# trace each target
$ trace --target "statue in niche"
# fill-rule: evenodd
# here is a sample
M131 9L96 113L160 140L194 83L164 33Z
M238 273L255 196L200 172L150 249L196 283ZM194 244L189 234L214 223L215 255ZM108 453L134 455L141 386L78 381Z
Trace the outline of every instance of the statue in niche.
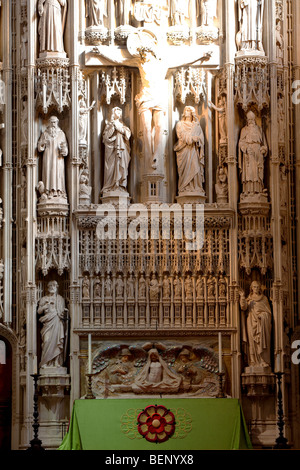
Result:
M82 283L82 296L83 300L89 300L90 298L90 281L87 275L85 275L85 276Z
M182 294L182 283L180 278L179 278L177 274L174 280L174 297L177 299L181 298Z
M112 296L112 282L109 276L105 279L104 285L105 293L105 297L107 298L111 298Z
M204 181L204 135L199 121L199 117L196 115L195 108L187 105L184 109L181 121L178 122L176 126L176 130L178 141L174 147L174 149L177 155L177 163L179 178L178 185L179 195L186 193L199 195L204 195L203 185Z
M42 180L39 184L39 191L42 195L41 199L50 199L54 197L62 198L66 199L65 176L65 158L68 154L68 146L65 134L59 127L59 119L55 116L50 116L46 130L42 133L38 143L38 151L43 152L42 175Z
M179 389L182 379L183 378L170 370L167 364L161 357L157 349L155 348L149 349L147 362L136 377L132 386L133 393L177 393Z
M198 300L200 299L204 300L204 282L202 277L199 277L196 282L196 296Z
M21 43L21 66L23 69L26 65L27 57L28 37L28 28L26 24L24 24L22 28Z
M186 64L178 52L169 50L163 53L164 49L159 50L158 43L149 32L144 30L132 33L128 36L127 43L127 48L132 58L124 57L122 50L116 49L108 51L105 46L99 46L98 50L101 55L114 64L124 65L132 67L137 67L140 73L141 83L141 91L135 96L135 101L141 121L143 134L145 163L149 172L152 169L157 170L159 164L161 166L164 160L164 141L165 117L167 106L166 100L167 94L165 84L166 72L171 68L188 65L196 62L200 64L204 61L209 60L211 54L207 53L200 59L199 52L194 49L185 51Z
M48 292L46 296L42 297L38 305L38 314L43 316L39 319L43 326L41 331L42 343L42 354L40 363L40 367L44 369L48 367L62 367L64 360L64 344L66 335L65 330L64 321L67 310L65 307L65 300L58 293L58 283L55 281L49 281L47 288Z
M210 274L208 279L207 281L207 285L208 297L213 298L214 298L216 293L215 290L215 278Z
M50 52L65 53L63 40L67 8L67 0L38 0L38 13L40 17L38 29L40 45L40 52Z
M280 144L284 144L285 142L285 131L286 127L285 120L284 101L283 97L281 96L280 96L277 101L277 105L278 105L277 109L278 119L278 143Z
M228 182L227 169L224 165L219 165L217 171L215 189L217 197L217 202L220 203L226 203L228 199Z
M193 298L193 283L192 279L190 275L188 275L185 280L185 298L188 300L192 300Z
M129 278L127 280L127 298L130 299L134 299L135 297L135 281L132 276L132 274L130 274Z
M189 0L170 0L170 14L171 22L173 26L184 25L187 18L189 18Z
M82 97L79 102L79 106L78 127L78 133L79 143L84 144L88 143L86 139L87 135L88 117L88 113L93 109L96 103L96 101L92 102L91 106L86 106L86 102Z
M89 22L89 26L96 27L103 26L104 24L104 16L107 17L107 0L86 0L86 18L87 16Z
M93 294L94 300L99 300L101 297L102 292L101 286L101 282L99 278L97 278L94 283L94 290Z
M266 158L268 152L268 148L266 138L262 130L262 128L257 125L255 115L251 110L247 114L247 124L241 131L239 142L239 165L243 187L243 191L244 195L250 195L266 193L264 186L264 158Z
M155 275L153 273L152 278L150 281L149 290L149 295L150 301L155 301L155 302L159 301L160 288L161 286Z
M241 318L243 319L242 328L243 340L247 343L249 356L248 357L249 366L269 367L271 362L270 358L271 346L271 329L272 315L269 302L266 296L264 295L261 283L257 281L252 281L250 288L250 292L247 299L243 290L240 291L240 306L242 311L247 312L246 326L244 320L244 316Z
M264 10L264 0L239 0L238 4L239 14L239 31L237 37L237 44L241 51L259 51L264 53L262 42L262 29Z
M279 21L277 21L276 26L276 31L275 35L276 41L276 54L277 60L279 65L283 65L283 59L284 43L283 36L281 32L281 22Z
M115 5L116 17L120 26L124 26L129 24L129 20L131 7L131 0L115 0Z
M79 202L85 204L83 203L88 204L90 203L92 187L88 185L89 181L89 172L87 168L85 168L81 170L79 180Z
M226 97L223 95L219 97L218 106L215 106L210 100L208 103L209 107L213 108L218 114L219 130L220 141L218 143L223 144L227 142L227 132L226 111Z
M124 294L124 283L120 274L116 280L115 284L116 292L116 297L119 298L123 298Z
M217 16L217 0L196 0L196 15L197 17L201 17L201 26L209 27L213 27L214 25L214 20Z
M28 102L27 100L23 100L22 102L21 119L21 146L26 146L28 142Z
M218 281L218 292L219 298L226 298L226 294L227 288L226 281L223 275L221 275Z
M124 125L121 119L122 117L122 110L117 107L113 108L110 121L106 121L106 124L103 135L103 141L105 145L105 158L104 179L104 183L102 191L103 194L113 191L120 191L126 193L127 184L128 168L130 160L130 142L131 132L129 128Z
M162 283L163 291L163 298L170 299L171 293L171 288L170 281L167 275L165 273L164 278Z
M139 298L146 298L146 281L143 275L142 274L139 280Z

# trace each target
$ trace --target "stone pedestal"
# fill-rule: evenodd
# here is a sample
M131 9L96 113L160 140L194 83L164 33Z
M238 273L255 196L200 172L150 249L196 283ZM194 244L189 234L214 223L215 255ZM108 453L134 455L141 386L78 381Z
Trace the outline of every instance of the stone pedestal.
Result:
M219 31L218 28L210 25L203 25L196 29L196 36L199 41L203 44L210 44L214 42L218 39L219 35Z
M273 389L275 385L275 376L272 372L270 367L265 367L257 365L246 367L242 376L242 385L243 389L247 392L247 396L256 397L267 396L271 394Z
M204 192L202 193L197 193L187 192L185 193L180 193L176 198L177 203L182 204L180 205L187 204L204 204L206 200L206 196Z
M55 448L60 444L61 438L62 432L68 415L69 399L68 395L70 388L71 381L70 377L67 373L67 369L63 367L47 367L45 368L41 368L39 381L40 401L40 430L39 434L44 446L44 447Z
M85 34L85 39L87 44L92 45L99 45L106 41L108 38L108 29L103 26L91 26L86 29Z
M129 193L126 191L119 190L115 190L115 191L104 192L101 198L101 203L104 204L111 204L115 206L122 207L128 207L130 203L130 198L131 200Z

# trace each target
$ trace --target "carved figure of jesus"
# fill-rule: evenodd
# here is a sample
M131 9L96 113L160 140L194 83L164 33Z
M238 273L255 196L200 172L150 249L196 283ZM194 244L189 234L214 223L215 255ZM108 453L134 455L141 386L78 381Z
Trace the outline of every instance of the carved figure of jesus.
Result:
M99 52L105 59L115 64L130 66L138 68L140 74L141 84L141 91L135 96L135 101L140 117L143 131L144 149L144 155L146 160L147 170L157 169L159 162L163 161L164 156L163 135L165 127L166 102L165 81L167 71L171 68L182 66L197 62L201 63L205 60L209 59L210 55L208 54L201 58L199 56L199 50L189 47L185 50L184 54L179 54L175 51L160 49L160 55L157 54L158 49L157 45L145 42L140 32L134 34L133 38L129 36L127 43L127 48L130 42L130 55L128 56L127 51L116 49L111 50L106 46L97 47ZM182 57L185 57L187 64L183 63Z

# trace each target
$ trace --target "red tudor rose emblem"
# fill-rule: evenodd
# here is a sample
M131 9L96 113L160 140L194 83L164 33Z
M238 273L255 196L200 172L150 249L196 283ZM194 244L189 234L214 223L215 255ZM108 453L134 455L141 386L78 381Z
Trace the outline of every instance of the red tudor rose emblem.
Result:
M165 441L169 439L173 434L175 430L175 417L173 413L164 406L150 405L145 408L138 416L138 431L147 441L151 442L160 443Z

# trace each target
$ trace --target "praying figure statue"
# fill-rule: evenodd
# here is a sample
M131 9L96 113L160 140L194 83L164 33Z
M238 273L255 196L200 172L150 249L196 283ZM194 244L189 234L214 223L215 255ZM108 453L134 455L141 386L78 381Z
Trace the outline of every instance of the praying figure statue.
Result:
M54 52L61 53L65 53L63 39L66 20L67 4L67 0L38 0L38 13L40 18L38 27L40 46L40 53Z
M257 125L255 115L251 110L247 114L247 124L241 131L238 148L239 148L239 165L243 187L243 197L247 195L264 194L265 196L266 191L264 188L264 159L266 158L268 151L268 147L266 138L261 127Z
M91 105L92 106L87 106L85 101L82 97L79 102L79 111L78 109L79 114L78 119L78 133L79 143L84 144L88 143L86 139L87 135L88 117L88 113L93 109L96 103L94 100Z
M242 337L248 348L248 358L249 366L254 366L269 367L271 362L270 356L271 348L271 339L272 315L270 305L268 299L263 293L261 283L257 281L252 281L250 288L250 294L246 299L244 291L240 291L240 306L242 311L246 313L246 322L242 319Z
M59 367L63 366L64 358L65 329L64 325L64 321L67 310L65 307L65 300L58 293L58 283L55 281L50 281L47 287L48 291L47 295L41 298L38 305L38 314L41 315L40 321L43 326L41 331L42 343L42 354L40 364L40 368L55 367Z
M121 119L122 117L122 110L117 107L113 108L110 121L106 121L106 124L103 135L103 141L105 145L105 160L104 177L103 194L113 191L120 191L126 193L127 185L128 168L130 160L130 142L131 132L129 128L125 126Z
M241 51L258 51L264 54L264 51L262 43L262 30L264 10L264 0L238 0L239 17L239 31L237 35L237 45Z
M65 159L68 154L68 146L65 134L59 127L59 119L55 116L51 116L49 119L47 129L42 133L38 143L38 151L43 152L42 173L42 180L39 184L39 191L43 199L58 197L66 198L65 175Z
M204 135L201 127L199 118L196 114L195 108L191 106L186 106L184 109L181 121L178 122L176 126L176 132L178 139L178 141L174 147L174 149L177 155L177 163L179 179L178 184L179 196L186 193L190 194L205 196L203 187L204 179Z
M103 26L104 22L104 16L107 17L107 0L86 0L86 16L88 19L89 26L95 27L99 26Z

